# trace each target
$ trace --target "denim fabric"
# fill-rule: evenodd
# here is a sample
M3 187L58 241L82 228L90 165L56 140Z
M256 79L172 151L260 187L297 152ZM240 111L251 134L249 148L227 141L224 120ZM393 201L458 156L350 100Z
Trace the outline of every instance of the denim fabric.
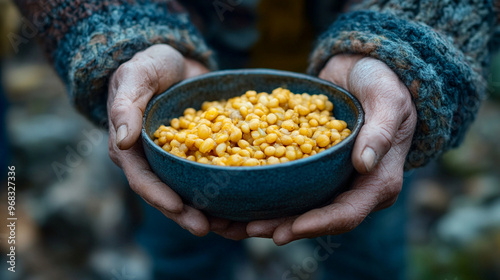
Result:
M386 209L370 214L363 223L351 232L336 236L331 236L330 243L338 243L339 246L325 262L323 280L343 279L379 279L383 280L390 279L407 279L406 275L407 255L406 249L407 245L407 240L406 227L409 214L407 210L409 190L411 183L411 177L406 177L404 182L403 189L394 205Z
M327 242L339 244L332 251L324 250L320 254L324 260L315 260L318 266L315 273L325 280L340 279L345 280L364 279L406 279L406 221L408 214L406 210L410 181L407 177L404 186L396 204L389 208L372 214L356 229L348 233L336 236L321 237L323 245L316 239L309 240L311 246L323 246ZM243 243L224 239L214 234L210 234L202 238L194 236L163 216L159 211L144 203L144 220L138 236L140 242L148 251L153 261L154 271L154 279L187 279L228 280L233 279L236 264L242 261L245 256ZM300 274L292 271L282 279L302 279ZM310 277L306 270L302 277Z
M143 223L138 233L138 239L140 244L146 248L152 260L153 268L153 279L192 280L204 279L225 280L231 279L235 272L234 265L244 254L243 243L225 239L213 233L201 238L193 235L165 217L162 213L147 204L143 201Z

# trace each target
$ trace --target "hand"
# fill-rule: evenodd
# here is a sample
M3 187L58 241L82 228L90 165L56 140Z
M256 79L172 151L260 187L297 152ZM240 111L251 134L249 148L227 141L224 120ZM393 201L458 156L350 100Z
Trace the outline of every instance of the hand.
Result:
M142 146L139 140L142 126L143 113L149 100L155 95L164 91L172 85L184 79L208 72L206 68L199 62L185 58L175 49L167 45L155 45L142 52L138 53L129 61L121 65L112 76L109 85L109 92L107 105L109 122L109 153L111 158L119 167L123 169L132 189L149 204L161 211L164 215L173 220L181 226L197 236L202 236L208 233L210 227L207 217L200 211L183 204L182 199L153 173L144 155Z
M276 244L282 245L298 239L345 233L354 229L372 212L386 208L394 204L402 188L404 163L409 150L416 124L416 113L409 91L394 72L384 63L376 59L355 55L338 55L330 59L320 74L320 78L330 81L346 89L358 98L366 114L365 123L356 140L352 155L352 161L355 168L359 173L354 180L351 188L337 197L331 204L322 208L312 210L300 216L264 221L255 221L248 224L247 231L250 236L267 237L272 238Z

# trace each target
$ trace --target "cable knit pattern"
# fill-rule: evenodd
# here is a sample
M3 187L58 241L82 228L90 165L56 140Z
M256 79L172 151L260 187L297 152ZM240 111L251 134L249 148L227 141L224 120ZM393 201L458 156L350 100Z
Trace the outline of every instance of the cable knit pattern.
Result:
M165 43L174 47L184 55L198 60L212 69L216 68L215 61L201 36L189 21L187 13L174 1L117 0L105 1L87 1L49 0L44 3L33 0L17 1L22 10L37 27L42 44L60 76L67 86L71 101L80 112L102 127L107 125L107 115L106 104L108 79L120 64L132 58L134 54L154 44Z
M359 10L342 16L324 33L311 57L311 65L309 72L317 75L332 56L341 53L350 53L361 54L382 60L397 74L410 91L417 109L418 118L417 127L406 162L405 168L409 169L422 166L461 142L469 125L474 119L482 99L485 95L486 83L482 76L485 72L490 60L489 44L495 27L495 19L491 3L487 1L395 1L366 1L357 8L368 8L372 10ZM447 5L443 2L454 2Z

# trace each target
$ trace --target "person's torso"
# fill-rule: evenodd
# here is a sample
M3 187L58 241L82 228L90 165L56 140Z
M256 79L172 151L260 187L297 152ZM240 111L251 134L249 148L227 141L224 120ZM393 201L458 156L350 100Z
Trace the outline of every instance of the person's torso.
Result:
M311 51L316 36L330 25L342 8L345 1L310 0L225 0L205 1L183 0L181 3L191 11L193 21L203 34L209 44L216 52L221 69L249 67L270 68L302 72L306 69L309 52Z

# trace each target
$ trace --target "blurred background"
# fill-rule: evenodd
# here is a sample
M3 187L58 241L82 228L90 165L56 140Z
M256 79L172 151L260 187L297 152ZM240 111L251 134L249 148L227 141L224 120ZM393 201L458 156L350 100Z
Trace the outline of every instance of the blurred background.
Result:
M8 34L16 34L20 19L9 1L0 0L1 25L0 36L1 72L1 113L5 120L1 124L1 136L2 186L6 186L7 164L16 166L17 272L13 274L7 271L5 262L8 232L2 225L0 247L2 252L1 279L149 279L151 262L134 238L134 231L140 222L141 214L137 205L137 198L129 189L121 172L108 157L106 131L97 130L71 107L63 85L32 39L13 49ZM410 279L500 279L500 114L500 55L493 59L491 74L488 78L488 97L461 147L446 154L441 160L414 172L416 180L411 190L410 221L408 230L409 244ZM311 253L301 242L277 251L271 241L250 239L247 243L251 261L242 265L241 279L280 279L284 271ZM7 215L6 187L2 187L0 202L0 218L5 222Z

